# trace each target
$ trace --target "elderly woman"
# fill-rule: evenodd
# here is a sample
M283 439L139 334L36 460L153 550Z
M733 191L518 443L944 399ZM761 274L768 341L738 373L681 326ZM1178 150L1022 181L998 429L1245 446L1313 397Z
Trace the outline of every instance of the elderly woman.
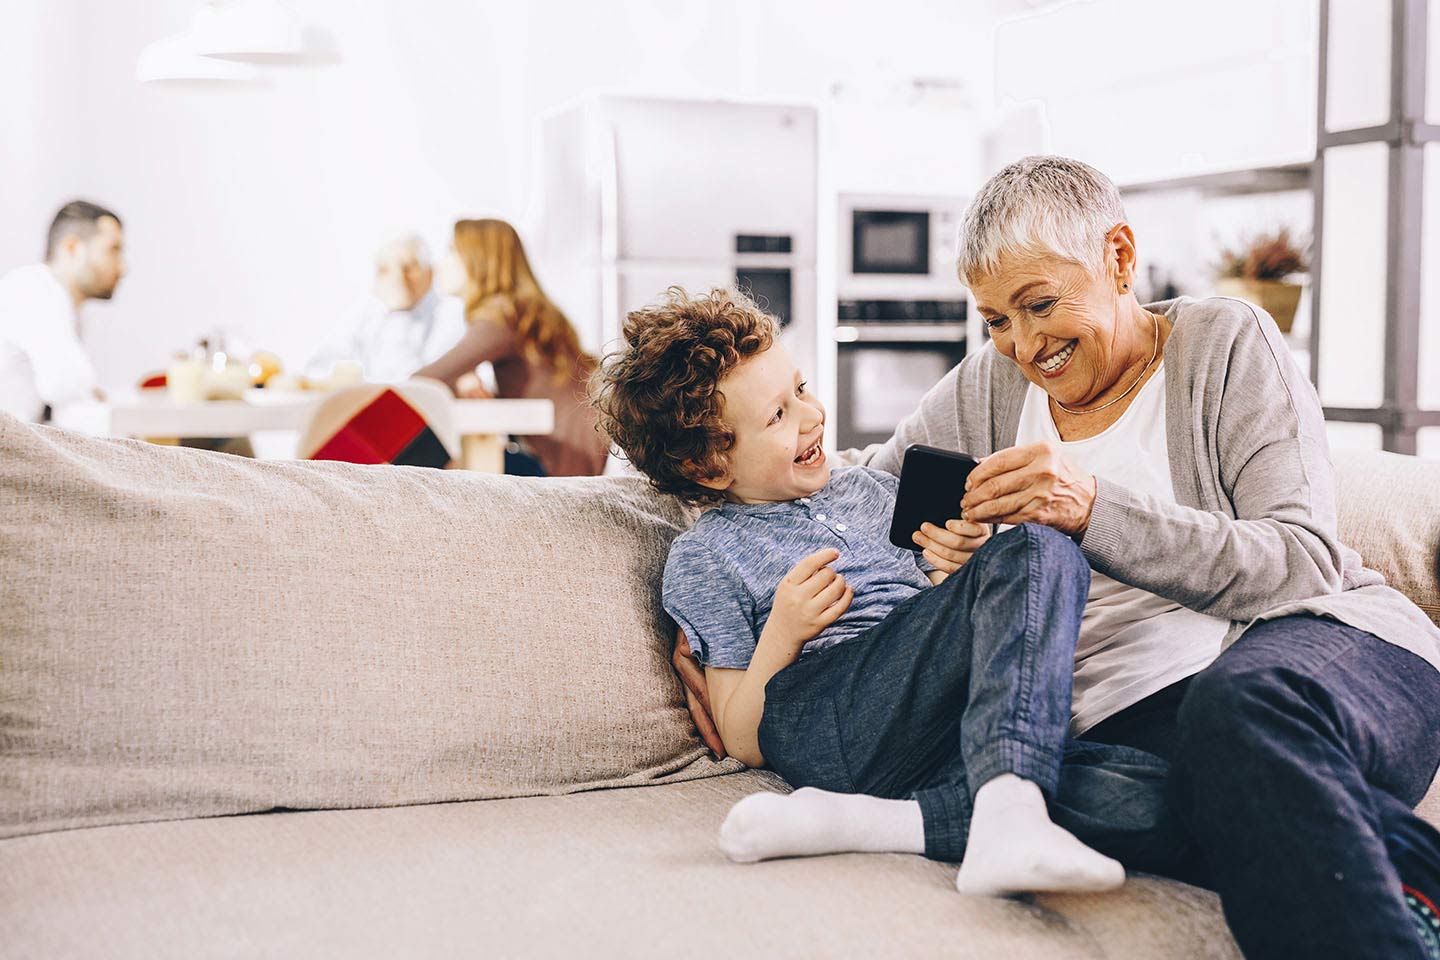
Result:
M989 329L992 345L975 351L934 388L888 442L865 451L864 462L893 473L910 443L928 443L985 458L958 496L962 519L922 530L915 542L935 556L962 563L987 542L987 524L1041 523L1074 537L1091 565L1092 582L1076 649L1071 733L1083 740L1131 746L1170 761L1167 796L1201 858L1197 879L1217 889L1234 935L1247 957L1424 957L1416 919L1440 884L1440 835L1412 813L1440 763L1440 631L1337 538L1334 488L1321 409L1267 314L1243 300L1216 298L1143 305L1136 299L1137 245L1114 184L1084 163L1057 157L1030 157L1008 166L986 183L967 212L957 267ZM702 733L719 748L682 636L675 655Z

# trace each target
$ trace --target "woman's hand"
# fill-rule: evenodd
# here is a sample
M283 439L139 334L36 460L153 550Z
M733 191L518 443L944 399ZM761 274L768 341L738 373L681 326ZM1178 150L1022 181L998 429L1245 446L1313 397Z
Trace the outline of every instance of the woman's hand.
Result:
M922 555L945 576L956 573L991 536L991 527L962 519L947 520L944 529L927 522L911 538L922 550Z
M705 671L692 657L688 640L682 630L677 632L677 639L672 654L672 663L679 675L685 689L688 707L693 720L706 746L715 754L717 759L724 759L727 755L723 741L714 722Z
M1043 442L1008 448L983 459L968 478L961 506L965 519L977 522L1001 523L1014 525L1027 522L1045 525L1078 538L1087 529L1097 490L1096 478L1082 470L1062 454L1057 444Z

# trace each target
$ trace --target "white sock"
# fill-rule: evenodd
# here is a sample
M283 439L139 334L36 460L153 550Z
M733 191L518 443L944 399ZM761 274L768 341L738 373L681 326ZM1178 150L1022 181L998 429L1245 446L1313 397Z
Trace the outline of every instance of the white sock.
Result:
M956 888L963 894L994 896L1023 892L1090 892L1114 889L1124 883L1125 873L1122 864L1093 850L1050 820L1042 792L1036 784L1012 774L1002 774L983 785L976 793L966 851L956 881Z
M805 786L790 794L756 793L736 802L720 829L719 841L722 851L735 862L751 862L780 857L811 856L847 852L880 852L923 853L925 844L923 820L919 803L913 800L893 800L864 795L836 793Z

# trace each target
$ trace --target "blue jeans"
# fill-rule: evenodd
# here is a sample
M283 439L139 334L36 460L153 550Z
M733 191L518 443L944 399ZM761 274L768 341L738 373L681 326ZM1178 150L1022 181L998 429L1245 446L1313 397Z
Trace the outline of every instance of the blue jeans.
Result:
M766 703L759 729L759 746L769 765L793 785L919 801L924 820L926 857L953 862L964 857L974 791L997 775L1010 772L1037 783L1045 793L1053 820L1091 846L1136 869L1166 870L1190 845L1164 801L1165 761L1129 746L1069 740L1074 649L1089 588L1089 567L1073 540L1043 526L1023 525L993 537L959 572L897 606L883 621L853 640L810 654L777 673L766 686Z
M1191 681L1175 718L1170 802L1202 853L1233 933L1246 958L1399 959L1428 957L1400 892L1402 882L1440 903L1440 833L1412 813L1440 766L1440 674L1416 655L1355 628L1312 616L1292 616L1256 625Z

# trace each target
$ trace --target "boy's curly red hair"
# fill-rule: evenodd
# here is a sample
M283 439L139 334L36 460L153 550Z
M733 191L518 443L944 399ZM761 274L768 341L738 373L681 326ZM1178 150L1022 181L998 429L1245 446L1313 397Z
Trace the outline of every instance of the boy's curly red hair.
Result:
M692 504L723 500L722 494L697 482L725 475L727 465L725 455L734 444L734 434L722 419L723 396L718 391L719 382L741 362L768 349L774 343L778 324L743 293L716 287L706 295L692 296L679 286L671 286L659 302L628 314L623 327L624 348L607 355L591 379L591 396L603 430L660 492L676 494Z

